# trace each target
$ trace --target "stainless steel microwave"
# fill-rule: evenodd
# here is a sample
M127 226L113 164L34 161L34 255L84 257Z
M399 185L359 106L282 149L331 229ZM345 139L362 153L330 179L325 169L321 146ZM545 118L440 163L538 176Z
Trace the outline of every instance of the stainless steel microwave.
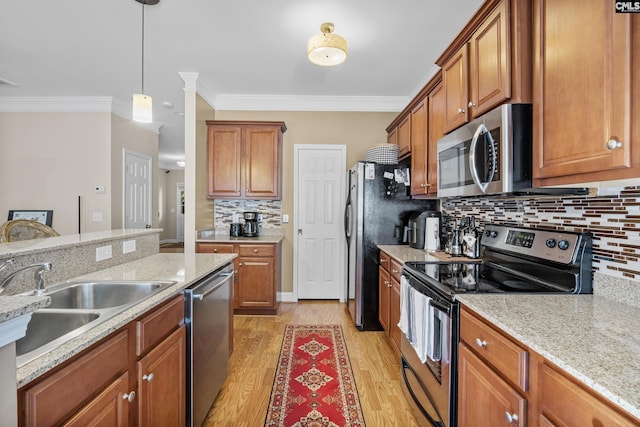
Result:
M507 193L530 189L532 184L532 104L504 104L470 122L438 140L437 144L438 162L438 197L466 196Z

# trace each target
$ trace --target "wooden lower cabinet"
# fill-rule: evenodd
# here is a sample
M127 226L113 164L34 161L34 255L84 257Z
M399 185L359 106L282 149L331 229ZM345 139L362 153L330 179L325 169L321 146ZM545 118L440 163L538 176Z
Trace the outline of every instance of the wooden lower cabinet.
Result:
M234 302L233 309L233 314L277 314L279 303L277 299L277 293L280 287L281 273L280 261L281 255L281 245L277 243L256 243L247 241L247 243L216 243L200 242L196 243L196 252L205 253L235 253L239 255L235 260Z
M137 320L131 322L101 341L41 377L18 390L19 426L50 426L55 425L78 426L125 426L129 425L150 426L164 425L183 426L186 421L185 409L186 401L186 344L183 296L178 296ZM149 346L143 347L136 344L144 341L144 335ZM139 349L145 351L141 355Z
M137 363L138 387L138 421L140 426L157 426L161 425L184 426L186 418L185 410L186 380L186 327L182 326L152 350Z
M400 319L400 287L399 283L402 266L399 262L392 258L386 253L381 250L380 255L379 280L379 299L378 318L386 334L390 344L396 355L400 356L400 337L402 333L397 325Z

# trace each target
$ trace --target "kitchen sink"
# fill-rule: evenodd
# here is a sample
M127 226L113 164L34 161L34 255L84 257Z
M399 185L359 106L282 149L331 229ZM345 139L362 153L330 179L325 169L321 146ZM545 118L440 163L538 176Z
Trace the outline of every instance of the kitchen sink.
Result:
M152 281L148 282L132 281L97 281L89 282L67 283L61 287L48 290L45 294L51 298L51 303L47 308L84 309L102 309L115 307L136 302L175 283L170 281Z
M16 341L17 366L19 367L39 357L72 339L123 312L136 304L176 283L172 281L71 281L51 286L45 290L44 295L51 297L51 303L46 307L33 312L24 337Z
M101 315L99 312L55 311L38 310L32 313L31 319L27 327L26 335L22 338L16 341L16 355L21 356L52 342L74 331L79 330L84 327L99 319Z

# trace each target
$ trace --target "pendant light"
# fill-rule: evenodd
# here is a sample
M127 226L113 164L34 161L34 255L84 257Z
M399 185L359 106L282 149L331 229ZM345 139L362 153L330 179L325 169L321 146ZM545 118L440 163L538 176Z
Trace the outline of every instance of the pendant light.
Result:
M339 35L333 33L334 29L334 23L326 22L320 26L321 34L314 35L309 39L307 47L307 55L309 60L313 63L320 66L334 66L340 64L346 60L347 56L347 43L345 39Z
M134 0L137 2L142 4L142 46L141 50L142 56L141 62L142 66L141 79L141 93L133 95L132 103L133 107L132 116L134 121L144 123L152 123L152 98L144 93L144 37L145 33L144 28L145 15L144 10L145 5L156 5L160 0Z

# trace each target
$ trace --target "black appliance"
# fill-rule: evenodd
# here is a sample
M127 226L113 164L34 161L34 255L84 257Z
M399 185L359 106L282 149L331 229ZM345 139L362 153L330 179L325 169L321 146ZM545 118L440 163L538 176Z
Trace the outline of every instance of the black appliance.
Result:
M243 224L239 223L232 223L230 226L230 237L240 237L244 234L242 232L243 230Z
M427 301L426 325L433 331L428 337L426 357L419 358L420 348L416 350L407 337L401 339L403 390L421 425L431 425L439 427L455 427L457 423L457 350L459 339L459 304L455 296L462 293L513 293L518 292L572 294L592 292L592 236L588 233L574 233L551 230L531 229L489 224L485 228L481 238L481 262L458 262L450 263L408 262L404 264L401 279L401 320L414 317L411 304L404 303L412 298L421 298Z
M413 200L410 196L409 185L403 181L408 167L400 165L386 165L360 161L349 170L347 179L348 187L344 221L345 233L347 244L347 272L345 296L350 314L357 328L361 330L382 330L378 318L378 282L379 252L377 244L403 244L404 227L411 212L418 210L438 210L437 200Z
M259 229L258 224L259 221L257 212L244 212L243 215L245 222L243 226L242 235L246 237L257 237L259 233Z

